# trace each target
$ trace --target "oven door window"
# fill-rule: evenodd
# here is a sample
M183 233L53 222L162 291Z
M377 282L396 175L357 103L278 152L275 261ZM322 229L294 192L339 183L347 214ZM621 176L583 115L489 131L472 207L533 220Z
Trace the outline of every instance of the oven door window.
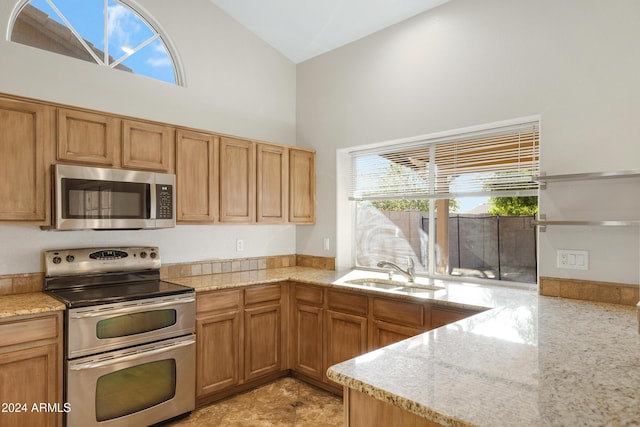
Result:
M102 422L139 412L174 398L176 390L176 364L174 359L167 359L142 364L113 372L99 377L96 384L96 421Z
M98 339L105 339L121 337L139 334L148 332L176 325L177 317L176 309L164 309L158 310L139 312L107 318L96 323L96 335Z
M93 180L63 178L62 183L63 202L62 213L64 219L150 219L151 185L144 183L118 182Z

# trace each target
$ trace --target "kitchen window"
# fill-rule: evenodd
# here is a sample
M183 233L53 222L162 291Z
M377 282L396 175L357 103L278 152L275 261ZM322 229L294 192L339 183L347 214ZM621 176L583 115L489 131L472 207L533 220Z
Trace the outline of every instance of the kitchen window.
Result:
M375 268L378 261L387 260L404 267L409 256L414 260L416 271L432 277L469 277L536 284L537 278L535 215L537 211L537 185L533 179L539 174L539 121L524 121L490 127L470 132L452 132L442 136L419 138L405 142L384 144L349 152L351 173L348 194L355 212L352 234L354 243L354 266Z
M184 80L177 60L177 56L168 39L151 17L130 1L120 0L22 0L17 5L11 21L10 40L19 43L115 69L121 70L178 85L184 85Z

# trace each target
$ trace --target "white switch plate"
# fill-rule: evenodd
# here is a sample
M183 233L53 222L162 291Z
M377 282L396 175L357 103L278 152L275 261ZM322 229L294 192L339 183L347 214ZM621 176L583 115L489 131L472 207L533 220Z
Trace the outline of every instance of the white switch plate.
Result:
M241 252L244 251L244 241L241 239L237 239L236 242L236 250L237 252Z
M326 237L323 240L323 248L325 251L329 251L330 249L330 238Z
M582 250L576 250L558 249L557 252L557 267L565 269L588 270L589 268L589 260L588 251Z

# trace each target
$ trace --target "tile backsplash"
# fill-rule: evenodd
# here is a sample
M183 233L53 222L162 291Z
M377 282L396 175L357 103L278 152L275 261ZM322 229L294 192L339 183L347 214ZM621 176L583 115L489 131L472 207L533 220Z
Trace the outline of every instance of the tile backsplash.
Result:
M261 257L202 261L167 265L161 267L161 278L166 279L181 277L227 273L254 270L300 266L329 269L335 270L335 259L331 258L292 254L286 255ZM44 273L37 273L31 273L7 275L0 275L0 296L13 294L43 291Z

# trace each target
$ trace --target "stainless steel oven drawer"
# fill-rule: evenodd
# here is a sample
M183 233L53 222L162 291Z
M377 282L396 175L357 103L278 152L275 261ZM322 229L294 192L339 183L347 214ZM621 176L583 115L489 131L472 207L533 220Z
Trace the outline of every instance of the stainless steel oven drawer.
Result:
M68 310L67 335L67 357L70 359L151 342L193 333L195 329L195 292L183 294L129 301L120 303L108 304L72 309Z
M115 427L147 426L192 411L195 405L195 334L159 342L82 358L67 362L67 400L71 409L66 415L67 427L107 426Z

